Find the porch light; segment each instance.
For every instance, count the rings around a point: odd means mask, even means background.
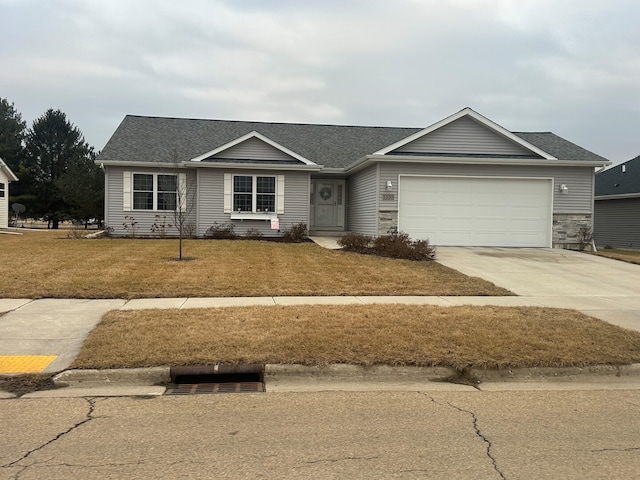
[[[386,185],[387,191],[391,191],[393,187],[393,185],[391,180],[388,180],[386,183]]]
[[[562,194],[568,194],[568,190],[569,190],[566,184],[561,184],[559,188],[559,189]]]

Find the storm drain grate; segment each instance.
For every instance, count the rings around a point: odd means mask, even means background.
[[[224,393],[252,393],[265,391],[263,376],[264,367],[260,365],[215,365],[211,366],[197,366],[173,367],[170,372],[171,383],[165,391],[165,395],[219,394]]]
[[[206,394],[235,393],[265,392],[264,385],[262,382],[226,382],[224,383],[206,383],[184,384],[178,384],[173,386],[169,386],[165,391],[165,395],[183,395]]]

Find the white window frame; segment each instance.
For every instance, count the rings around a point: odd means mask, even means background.
[[[141,172],[123,171],[123,211],[151,212],[166,211],[172,212],[178,210],[185,211],[186,207],[186,173],[160,172]],[[134,175],[153,175],[153,209],[144,209],[134,208]],[[158,197],[159,193],[158,186],[158,175],[174,176],[176,179],[176,208],[168,210],[158,210]]]
[[[239,173],[224,173],[223,180],[224,193],[223,198],[223,209],[224,213],[230,214],[230,219],[234,220],[238,219],[242,220],[247,219],[263,219],[268,220],[276,217],[280,214],[284,214],[285,210],[285,175],[279,174],[274,175],[262,174],[245,174]],[[276,211],[267,213],[255,212],[248,212],[238,213],[232,211],[233,203],[233,176],[269,177],[276,177]],[[256,204],[254,199],[252,207]]]
[[[6,189],[5,185],[7,185],[3,182],[0,182],[0,198],[4,198],[6,194]]]
[[[277,210],[277,175],[251,174],[232,174],[232,209],[235,204],[235,195],[251,195],[251,211],[238,211],[234,210],[234,212],[245,214],[275,214]],[[258,195],[269,195],[273,196],[273,203],[274,209],[269,211],[257,211]],[[235,192],[235,177],[247,177],[251,178],[251,192]],[[258,193],[258,182],[257,180],[259,177],[264,178],[269,178],[273,179],[274,187],[274,193]]]

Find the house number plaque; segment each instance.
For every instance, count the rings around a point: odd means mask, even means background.
[[[395,198],[394,194],[382,194],[382,200],[385,201],[393,201]]]

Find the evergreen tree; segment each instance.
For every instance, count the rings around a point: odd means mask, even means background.
[[[104,205],[104,171],[94,163],[95,155],[93,151],[86,157],[80,157],[72,159],[67,166],[66,172],[58,180],[57,185],[67,206],[67,213],[72,219],[85,222],[85,229],[90,219],[96,219],[99,225],[102,225]]]
[[[13,103],[9,103],[8,99],[0,98],[0,156],[13,172],[17,174],[19,170],[19,166],[24,154],[23,145],[23,141],[25,134],[26,124],[22,119],[21,114],[16,111]]]
[[[34,183],[34,192],[36,197],[35,210],[30,213],[46,218],[52,228],[57,229],[60,221],[71,217],[69,204],[65,201],[63,192],[60,187],[59,182],[63,177],[72,163],[86,161],[90,161],[93,155],[93,149],[85,142],[82,132],[75,126],[67,120],[66,116],[62,111],[49,109],[40,117],[34,121],[32,126],[27,132],[25,141],[26,147],[26,163]]]

